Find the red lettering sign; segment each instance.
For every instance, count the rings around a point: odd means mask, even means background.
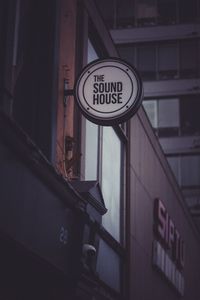
[[[180,235],[168,213],[163,203],[160,199],[155,199],[154,208],[154,233],[165,248],[167,250],[168,250],[172,258],[176,264],[179,269],[182,269],[184,266],[184,242],[181,238]]]

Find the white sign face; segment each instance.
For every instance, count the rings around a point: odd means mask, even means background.
[[[120,59],[115,59],[98,60],[88,65],[83,71],[77,81],[75,90],[78,103],[83,113],[87,118],[95,123],[103,125],[111,125],[125,121],[131,117],[136,112],[140,105],[142,100],[142,83],[135,69]]]

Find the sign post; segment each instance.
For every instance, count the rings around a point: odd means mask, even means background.
[[[112,126],[126,121],[136,113],[141,104],[143,91],[142,86],[142,82],[138,73],[135,69],[123,60],[116,58],[108,58],[110,59],[97,60],[91,63],[84,68],[77,80],[75,86],[75,96],[78,104],[84,116],[91,121],[97,124],[105,126]]]

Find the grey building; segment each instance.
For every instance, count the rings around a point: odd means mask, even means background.
[[[172,169],[177,181],[181,188],[183,195],[196,223],[199,224],[200,200],[200,120],[199,116],[200,108],[200,5],[199,0],[138,0],[114,1],[100,1],[106,3],[109,8],[104,9],[105,5],[99,5],[102,14],[106,21],[118,50],[120,56],[137,67],[140,72],[144,82],[144,107],[169,163]]]

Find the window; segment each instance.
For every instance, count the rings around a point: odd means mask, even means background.
[[[156,79],[156,53],[155,49],[156,49],[154,45],[146,45],[142,46],[142,45],[137,47],[137,67],[141,75],[144,80],[151,80]]]
[[[121,233],[120,229],[121,221],[121,215],[120,211],[121,207],[121,203],[123,200],[123,194],[122,189],[124,177],[122,175],[123,171],[122,156],[123,144],[115,130],[111,127],[104,127],[96,125],[83,118],[83,121],[85,130],[84,157],[83,176],[85,180],[99,180],[107,209],[109,210],[103,218],[102,224],[107,231],[119,242],[121,241]],[[89,62],[99,57],[90,41],[88,43],[88,62]]]
[[[162,44],[158,46],[158,71],[159,79],[166,79],[173,78],[177,78],[178,74],[178,66],[177,47],[176,43],[171,43],[167,44]]]
[[[102,239],[100,239],[99,244],[99,252],[97,264],[97,268],[96,269],[101,279],[105,282],[115,290],[119,292],[120,292],[120,267],[121,263],[120,258],[115,251],[107,245],[107,243]]]
[[[175,24],[177,19],[177,1],[175,0],[160,0],[157,2],[158,8],[158,23],[161,24]]]
[[[169,136],[189,136],[193,135],[200,136],[200,120],[199,116],[200,100],[200,96],[190,95],[188,96],[182,96],[178,98],[161,99],[157,99],[147,100],[143,101],[143,105],[146,112],[153,127],[157,132],[160,137]]]
[[[122,1],[116,1],[117,3],[117,27],[133,27],[134,25],[134,11],[135,13],[134,6],[134,1],[132,0],[124,0]]]
[[[157,100],[149,100],[147,101],[143,101],[143,105],[145,110],[147,114],[151,124],[153,128],[157,128],[158,126],[158,111]]]
[[[95,2],[103,17],[105,22],[109,28],[117,28],[115,27],[122,28],[130,27],[134,26],[134,0],[125,0],[121,1],[115,0],[104,0],[98,1],[100,0],[95,0]]]
[[[101,184],[102,191],[105,202],[106,207],[108,210],[103,219],[102,223],[104,227],[116,240],[120,242],[120,214],[122,194],[121,185],[122,187],[122,166],[121,162],[122,148],[121,142],[118,136],[112,127],[100,127],[94,124],[87,120],[86,123],[86,130],[85,153],[85,180],[100,180]],[[102,137],[100,146],[100,133]],[[101,179],[100,176],[100,172],[101,174]]]
[[[200,171],[199,173],[200,167],[200,156],[182,156],[181,159],[181,185],[184,186],[200,186]]]
[[[178,183],[179,183],[182,188],[199,188],[200,186],[200,171],[199,173],[200,167],[200,156],[198,155],[185,155],[179,156],[181,155],[177,156],[170,156],[168,157],[168,161],[176,178]]]
[[[133,44],[122,44],[118,45],[118,49],[120,56],[132,64],[135,65],[140,72],[141,76],[144,81],[159,80],[166,80],[184,78],[197,78],[200,73],[200,50],[200,41],[196,39],[190,39],[188,40],[182,40],[174,42],[157,42],[153,43]]]
[[[180,157],[176,156],[172,157],[174,156],[170,157],[167,158],[167,159],[173,172],[178,183],[179,185],[181,182],[180,166]]]
[[[99,147],[99,130],[98,126],[88,121],[86,121],[86,131],[85,150],[85,179],[88,180],[97,180],[98,176],[98,159],[99,155],[98,151]],[[91,142],[92,140],[92,144]]]
[[[87,180],[98,180],[100,183],[105,205],[108,210],[106,214],[102,216],[102,221],[103,231],[101,228],[95,232],[95,239],[98,245],[98,253],[97,257],[96,270],[100,279],[117,292],[121,293],[122,282],[121,281],[122,277],[123,263],[122,251],[118,250],[123,248],[123,238],[122,223],[123,221],[122,212],[124,197],[124,193],[123,189],[125,178],[126,177],[121,175],[124,174],[124,163],[125,159],[124,155],[125,143],[121,135],[126,130],[126,126],[123,124],[116,129],[111,127],[105,127],[96,125],[87,120],[83,116],[82,128],[85,138],[82,139],[83,154],[82,159],[82,179]],[[98,53],[90,40],[88,42],[88,62],[98,58]],[[118,131],[120,131],[120,136]]]
[[[130,44],[131,45],[127,45],[123,46],[125,45],[120,46],[120,45],[117,46],[118,52],[121,58],[122,58],[132,65],[134,66],[135,64],[135,48],[134,46]]]
[[[95,0],[96,5],[98,8],[100,12],[104,19],[105,23],[108,27],[109,28],[114,28],[116,27],[117,9],[117,0],[104,0],[98,1],[100,0]]]
[[[52,132],[55,119],[55,99],[53,94],[54,80],[54,48],[55,44],[54,27],[56,15],[55,14],[55,3],[51,1],[47,8],[45,3],[31,0],[27,1],[18,1],[15,38],[13,61],[13,97],[14,97],[12,109],[14,119],[39,147],[50,160],[52,159],[52,142],[53,136]]]
[[[90,40],[88,40],[88,52],[87,50],[88,56],[88,63],[89,63],[99,58]]]
[[[85,180],[97,180],[98,176],[98,170],[99,144],[99,127],[95,124],[91,122],[86,119],[84,119],[86,135],[85,136],[85,147],[84,154],[85,152],[84,171],[84,176]],[[98,58],[97,54],[90,41],[89,39],[88,41],[88,63]]]
[[[118,241],[120,241],[120,216],[121,184],[122,180],[121,171],[121,142],[119,138],[113,128],[109,127],[103,127],[102,153],[102,191],[108,211],[103,217],[103,225],[114,237]]]
[[[179,125],[180,121],[179,120],[179,100],[177,99],[164,99],[158,101],[158,132],[159,136],[171,136],[178,135]]]
[[[200,19],[200,9],[199,0],[125,0],[121,1],[117,0],[94,0],[97,6],[101,12],[107,25],[111,28],[125,28],[135,26],[143,26],[166,25],[171,25],[181,23],[194,23]]]
[[[197,40],[184,40],[180,42],[180,76],[183,78],[193,78],[198,76],[198,59],[197,54],[198,56]]]
[[[179,3],[179,7],[180,21],[181,23],[190,22],[194,22],[197,18],[197,12],[198,8],[197,3],[198,0],[192,0],[186,1],[180,0]]]
[[[137,22],[138,26],[147,26],[154,25],[156,24],[157,14],[156,0],[142,0],[137,2]]]
[[[179,99],[173,98],[169,98],[171,99],[149,100],[143,101],[143,105],[146,112],[154,129],[156,129],[157,132],[160,137],[175,136],[179,135],[180,122],[179,103]]]
[[[186,96],[181,99],[181,129],[182,135],[200,135],[200,120],[199,116],[200,106],[200,95],[198,96],[194,96],[190,95],[192,96]]]

